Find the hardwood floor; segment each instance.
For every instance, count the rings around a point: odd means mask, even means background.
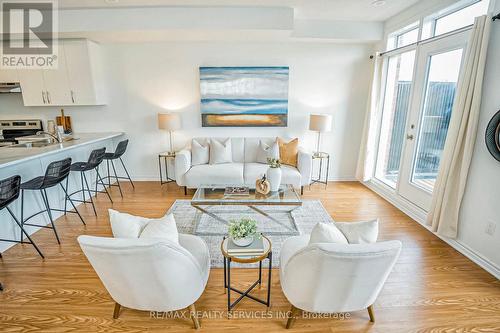
[[[347,221],[380,218],[380,240],[399,239],[404,243],[401,256],[374,306],[376,324],[370,323],[367,310],[351,313],[349,318],[298,318],[289,332],[500,332],[500,284],[498,280],[433,235],[390,204],[357,182],[332,182],[325,191],[324,186],[315,186],[305,190],[304,199],[319,199],[336,221]],[[113,319],[114,304],[77,244],[76,237],[81,234],[111,236],[106,209],[112,206],[102,194],[97,200],[99,217],[94,217],[91,206],[79,207],[87,223],[85,228],[74,214],[59,219],[56,223],[62,243],[59,247],[51,230],[38,231],[33,237],[47,257],[42,261],[30,245],[17,245],[5,252],[0,260],[0,280],[6,289],[0,293],[0,332],[44,331],[49,332],[181,332],[193,330],[192,322],[187,313],[179,312],[176,318],[150,317],[150,313],[122,308],[119,319]],[[226,300],[222,286],[222,269],[212,269],[206,291],[196,304],[196,309],[211,318],[201,317],[201,332],[266,332],[285,331],[286,318],[280,317],[291,308],[280,288],[278,270],[273,270],[271,309],[267,312],[265,306],[244,298],[235,309],[234,318],[228,319],[225,312]],[[161,186],[155,182],[137,182],[135,191],[125,184],[125,197],[121,200],[117,189],[113,189],[114,209],[150,217],[161,216],[177,198],[186,198],[182,189],[173,184]],[[250,269],[233,270],[233,281],[240,281],[238,287],[243,288],[256,277],[257,271]],[[265,286],[255,293],[262,298],[266,290]]]

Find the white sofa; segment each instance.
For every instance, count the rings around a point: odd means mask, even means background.
[[[254,137],[252,138],[231,138],[232,158],[232,163],[214,164],[191,165],[191,148],[185,148],[176,154],[175,163],[175,172],[177,185],[187,188],[197,188],[203,185],[217,184],[218,185],[236,185],[243,184],[250,187],[255,187],[255,181],[265,173],[268,167],[267,164],[257,162],[257,154],[261,140],[268,145],[272,145],[276,141],[276,137]],[[299,148],[297,168],[286,165],[282,165],[282,184],[292,184],[295,188],[300,188],[311,183],[312,161],[312,154],[307,152]],[[194,138],[199,142],[206,142],[211,139],[222,141],[227,140],[227,138]]]

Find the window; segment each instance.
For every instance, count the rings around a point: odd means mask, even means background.
[[[473,1],[468,0],[467,2],[461,1],[435,14],[428,17],[424,20],[422,38],[425,39],[447,33],[473,24],[476,17],[487,13],[489,4],[489,0]]]
[[[419,26],[419,22],[417,21],[399,30],[392,33],[388,36],[387,50],[391,50],[409,45],[418,41]]]

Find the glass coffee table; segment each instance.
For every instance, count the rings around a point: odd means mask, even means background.
[[[266,195],[255,192],[255,189],[250,189],[249,195],[225,195],[225,187],[232,185],[206,185],[197,189],[191,201],[192,206],[201,212],[226,225],[230,222],[220,216],[222,213],[213,208],[216,206],[234,206],[236,211],[237,206],[246,206],[255,212],[276,223],[283,227],[283,230],[275,234],[284,235],[299,235],[300,233],[295,222],[292,212],[303,204],[300,196],[292,185],[282,184],[278,191],[272,192]],[[291,222],[290,226],[283,223],[271,215],[276,212],[288,214]],[[284,208],[277,211],[271,211],[265,208],[279,206]],[[198,233],[196,229],[194,233],[200,235],[221,235],[218,233],[211,234],[203,233]],[[273,232],[266,232],[266,235],[273,235]]]

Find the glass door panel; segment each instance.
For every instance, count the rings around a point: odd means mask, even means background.
[[[433,55],[429,59],[429,66],[424,95],[424,100],[421,121],[417,141],[417,152],[411,175],[411,182],[427,191],[432,192],[438,171],[440,161],[445,142],[455,96],[456,88],[460,72],[463,49],[459,49]]]
[[[419,46],[417,50],[414,87],[405,135],[405,140],[400,171],[400,180],[397,187],[399,194],[425,210],[429,209],[435,182],[438,173],[456,95],[456,90],[460,77],[466,45],[470,31],[465,31],[449,37],[429,42]]]
[[[415,50],[389,57],[387,64],[386,81],[383,108],[375,174],[376,178],[395,189],[399,176],[401,154],[404,141],[405,129],[412,85],[415,55]]]

